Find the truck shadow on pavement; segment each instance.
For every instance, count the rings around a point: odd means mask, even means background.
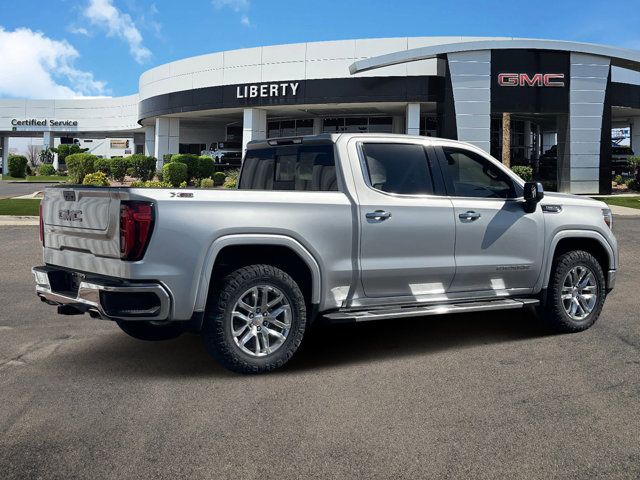
[[[335,325],[319,323],[313,327],[300,350],[289,363],[273,374],[283,375],[315,370],[418,356],[428,356],[441,351],[461,349],[538,338],[547,334],[541,323],[532,312],[526,310],[519,312],[497,312],[379,321],[368,323]],[[76,373],[101,376],[130,375],[138,377],[227,377],[236,375],[223,369],[204,349],[197,335],[186,334],[175,340],[163,342],[143,342],[128,337],[114,326],[116,330],[91,338],[58,359],[65,367]]]

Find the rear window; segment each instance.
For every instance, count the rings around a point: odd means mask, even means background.
[[[291,145],[260,149],[248,150],[243,166],[239,189],[263,190],[316,191],[338,191],[337,180],[333,149],[333,144],[325,144],[323,145]]]

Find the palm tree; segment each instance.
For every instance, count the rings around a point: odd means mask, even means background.
[[[509,168],[511,167],[510,162],[511,147],[510,144],[510,113],[506,112],[503,112],[502,123],[502,163]]]

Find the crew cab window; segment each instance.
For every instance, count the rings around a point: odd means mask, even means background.
[[[453,196],[487,198],[513,198],[517,196],[514,184],[508,175],[498,168],[488,160],[471,151],[450,147],[442,147],[446,159],[445,168],[450,181],[449,186],[454,190],[449,193]]]
[[[430,171],[424,146],[413,144],[389,143],[364,143],[362,147],[364,155],[369,183],[373,188],[384,192],[400,194],[433,194],[434,190]]]
[[[239,189],[264,190],[319,191],[338,191],[336,170],[332,143],[321,145],[290,145],[259,149],[248,150],[243,166],[239,185]]]

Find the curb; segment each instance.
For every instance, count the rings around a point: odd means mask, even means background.
[[[0,226],[39,226],[39,216],[22,216],[2,215],[0,218]]]

